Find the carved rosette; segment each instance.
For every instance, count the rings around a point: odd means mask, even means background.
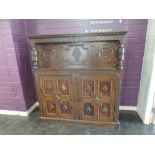
[[[125,51],[123,45],[124,44],[120,44],[119,50],[118,53],[118,68],[123,69],[123,63]]]
[[[32,47],[32,58],[33,68],[34,70],[38,69],[38,61],[37,52],[35,47]]]

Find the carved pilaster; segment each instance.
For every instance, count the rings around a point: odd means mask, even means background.
[[[120,44],[120,46],[118,52],[118,68],[123,69],[123,63],[125,50],[124,49],[123,44]]]
[[[32,46],[32,53],[31,51],[32,55],[32,59],[33,67],[34,70],[38,69],[38,61],[37,52],[35,46]]]

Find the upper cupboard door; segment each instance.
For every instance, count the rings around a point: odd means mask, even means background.
[[[55,117],[70,118],[74,118],[74,104],[73,85],[73,81],[72,76],[40,76],[40,84],[42,93],[43,107],[45,108],[43,108],[47,116]]]
[[[119,43],[117,42],[81,42],[79,43],[56,44],[48,43],[38,44],[36,45],[36,49],[38,53],[38,64],[40,68],[90,68],[104,68],[115,67],[117,66],[118,56],[118,51]]]

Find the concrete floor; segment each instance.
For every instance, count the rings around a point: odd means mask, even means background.
[[[0,134],[3,135],[150,135],[155,134],[155,125],[144,125],[139,117],[136,112],[132,111],[120,111],[120,128],[117,130],[113,129],[109,129],[98,127],[94,127],[82,125],[79,125],[71,123],[50,122],[45,122],[40,120],[39,117],[39,110],[37,109],[33,111],[29,117],[17,116],[0,115]]]

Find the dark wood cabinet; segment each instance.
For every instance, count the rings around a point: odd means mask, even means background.
[[[122,63],[124,57],[123,38],[125,32],[112,33],[98,33],[63,35],[34,36],[29,36],[30,43],[32,48],[32,60],[35,77],[40,109],[42,119],[48,119],[90,124],[100,125],[100,126],[117,128],[119,124],[118,120],[119,114],[119,109],[120,87]]]

